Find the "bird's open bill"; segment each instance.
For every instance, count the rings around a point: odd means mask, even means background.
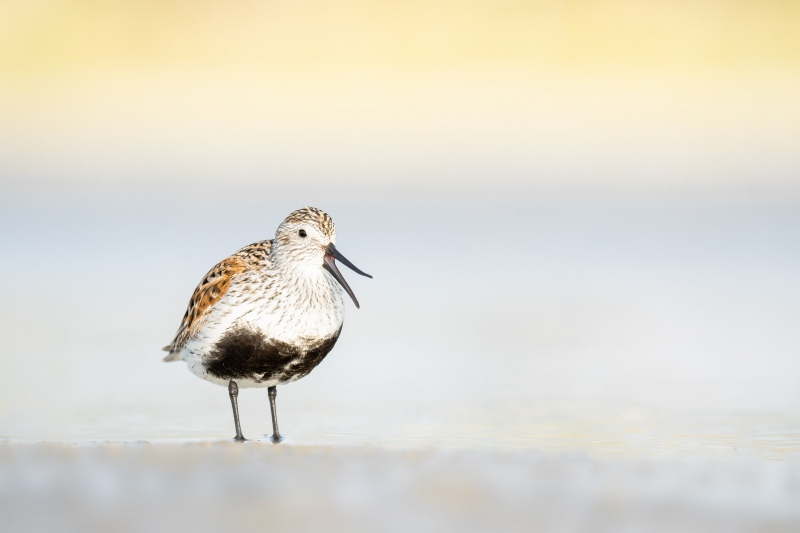
[[[343,264],[362,276],[372,278],[372,276],[360,270],[341,254],[331,242],[326,249],[323,266],[342,286],[352,299],[356,307],[361,308],[354,294],[336,265],[335,260],[340,260]]]

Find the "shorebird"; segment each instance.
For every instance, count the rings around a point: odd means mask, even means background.
[[[330,216],[317,208],[307,207],[293,212],[279,225],[274,238],[245,246],[213,267],[195,289],[174,340],[163,349],[169,353],[163,361],[186,361],[190,371],[205,380],[227,387],[232,405],[237,441],[243,441],[237,401],[239,387],[267,387],[273,426],[272,442],[280,442],[276,407],[277,385],[295,381],[309,374],[333,348],[341,332],[344,315],[343,288],[353,300],[356,308],[360,307],[355,295],[337,267],[336,259],[362,276],[373,277],[358,269],[337,250],[335,226]]]

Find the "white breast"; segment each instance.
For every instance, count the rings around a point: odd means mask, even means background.
[[[298,346],[303,346],[336,334],[343,324],[344,308],[342,289],[332,276],[320,267],[283,277],[266,277],[255,274],[230,287],[228,291],[208,317],[201,331],[185,348],[196,357],[202,358],[227,331],[240,327],[260,330],[267,338]]]

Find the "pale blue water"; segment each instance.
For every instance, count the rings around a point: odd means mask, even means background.
[[[216,439],[232,434],[226,391],[192,377],[181,364],[162,364],[160,348],[171,339],[195,283],[212,264],[240,246],[272,235],[277,224],[291,209],[310,203],[327,210],[337,223],[339,249],[376,279],[349,277],[363,309],[348,308],[343,336],[332,355],[306,379],[279,390],[280,424],[292,443],[309,444],[577,449],[599,454],[662,455],[690,451],[743,450],[761,457],[784,458],[797,453],[800,404],[800,336],[800,211],[793,200],[711,202],[682,198],[547,195],[535,190],[394,190],[369,187],[359,191],[247,188],[241,185],[199,188],[186,194],[175,186],[89,188],[52,186],[50,190],[9,190],[0,208],[0,290],[3,294],[0,393],[0,436],[13,440]],[[265,391],[244,391],[240,400],[245,435],[256,436],[269,432]]]

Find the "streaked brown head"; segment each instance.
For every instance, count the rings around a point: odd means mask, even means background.
[[[336,235],[335,226],[330,216],[321,210],[313,207],[306,207],[290,213],[279,226],[276,233],[273,251],[273,259],[279,264],[295,269],[306,269],[323,268],[339,283],[350,296],[358,309],[360,307],[355,295],[336,265],[336,259],[359,274],[371,278],[373,277],[360,270],[342,255],[335,247]]]

